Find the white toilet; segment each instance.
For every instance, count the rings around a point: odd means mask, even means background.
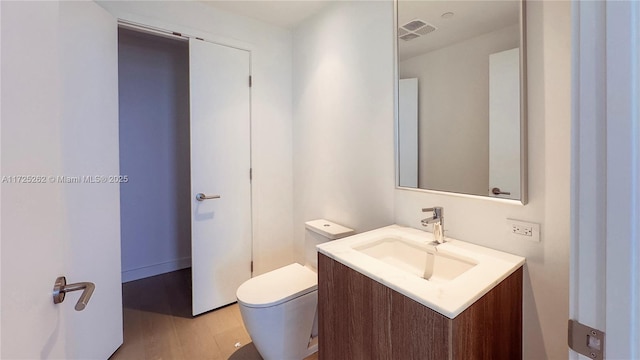
[[[317,336],[318,332],[317,317],[317,254],[315,246],[324,242],[341,238],[352,234],[353,230],[326,220],[321,219],[306,222],[305,243],[305,266],[295,263],[252,278],[241,285],[237,291],[237,299],[243,320],[257,350],[265,360],[299,360],[317,351]]]

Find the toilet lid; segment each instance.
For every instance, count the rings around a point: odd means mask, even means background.
[[[297,263],[294,263],[253,278],[243,283],[237,290],[237,298],[240,303],[246,306],[253,307],[267,307],[274,306],[311,292],[317,289],[317,276],[315,272]]]

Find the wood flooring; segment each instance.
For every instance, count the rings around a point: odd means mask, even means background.
[[[123,284],[124,343],[109,359],[114,360],[201,360],[229,359],[234,360],[261,360],[262,358],[255,348],[243,324],[238,306],[234,304],[194,317],[191,314],[191,275],[190,268],[178,271],[164,274]],[[316,352],[305,360],[318,360]]]

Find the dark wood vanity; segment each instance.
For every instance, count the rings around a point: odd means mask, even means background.
[[[319,358],[326,360],[349,359],[438,359],[522,359],[522,266],[459,315],[451,319],[364,275],[322,254],[318,254],[318,276]]]

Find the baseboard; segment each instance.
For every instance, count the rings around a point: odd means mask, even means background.
[[[123,283],[162,274],[186,268],[191,267],[191,258],[189,257],[166,262],[123,271],[122,272],[122,283]]]

